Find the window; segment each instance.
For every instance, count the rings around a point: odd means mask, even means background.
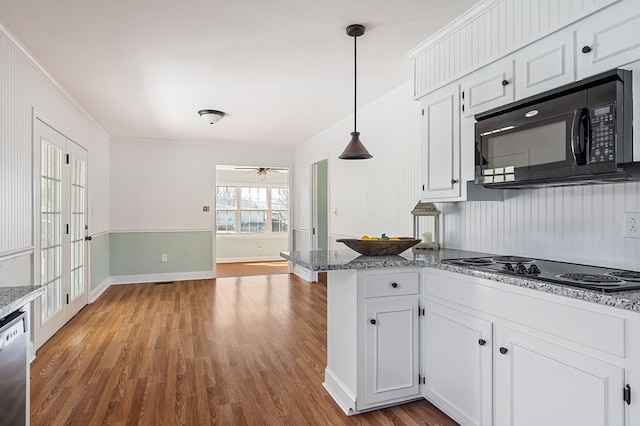
[[[235,233],[236,229],[237,191],[237,187],[227,186],[218,186],[216,189],[216,230],[220,233]]]
[[[288,190],[284,188],[272,188],[271,193],[271,220],[272,232],[287,232],[288,228],[287,226],[288,222]]]
[[[231,234],[277,233],[286,233],[288,229],[288,189],[280,187],[230,186],[216,186],[216,229],[218,233]]]

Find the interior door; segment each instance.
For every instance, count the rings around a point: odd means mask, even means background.
[[[36,181],[36,205],[40,212],[40,220],[35,227],[35,233],[40,236],[39,246],[40,254],[35,263],[35,276],[40,278],[40,284],[46,287],[46,292],[35,305],[34,314],[34,341],[36,348],[40,347],[88,302],[87,281],[87,258],[85,238],[87,219],[86,150],[42,122],[36,119],[34,152],[36,153],[39,177]]]

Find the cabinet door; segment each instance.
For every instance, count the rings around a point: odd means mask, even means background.
[[[509,60],[492,67],[490,69],[476,73],[470,78],[465,80],[462,84],[462,99],[463,105],[462,110],[464,115],[468,117],[514,101],[514,68],[513,61]]]
[[[413,298],[372,301],[366,302],[365,309],[366,318],[365,341],[364,394],[365,404],[379,404],[404,398],[409,399],[419,396],[418,369],[419,358],[418,331],[418,304],[419,298]]]
[[[522,99],[575,81],[575,32],[567,32],[566,34],[553,36],[527,47],[515,60],[515,72],[518,77],[515,82],[517,99]]]
[[[425,333],[422,348],[426,377],[425,397],[443,409],[443,404],[449,408],[446,412],[459,422],[466,425],[492,425],[492,323],[485,320],[434,302],[426,304]]]
[[[601,12],[589,25],[584,27],[578,34],[579,78],[587,77],[636,61],[640,56],[640,8],[637,3],[629,2],[628,13],[621,15],[618,9]]]
[[[461,196],[460,171],[460,121],[459,98],[459,85],[429,96],[422,101],[424,119],[423,134],[423,183],[422,200],[430,200],[457,197]]]
[[[624,404],[623,400],[624,372],[622,368],[537,338],[505,326],[498,326],[495,337],[494,354],[496,374],[495,391],[496,425],[514,426],[565,425],[596,426],[624,424]]]

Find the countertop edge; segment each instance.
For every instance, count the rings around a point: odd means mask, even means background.
[[[379,257],[361,257],[360,261],[357,256],[347,262],[333,264],[329,262],[321,263],[315,263],[301,259],[287,252],[281,252],[280,256],[300,266],[310,270],[319,272],[350,269],[373,269],[393,267],[428,267],[461,274],[490,280],[529,289],[599,304],[635,312],[640,312],[640,290],[615,293],[601,293],[586,289],[555,284],[533,279],[503,274],[496,272],[482,271],[462,266],[441,263],[443,256],[434,252],[428,253],[434,260],[401,258],[397,256],[391,258]]]
[[[42,286],[14,286],[12,287],[0,287],[0,318],[3,318],[9,314],[19,309],[25,305],[36,299],[46,292],[46,287]]]

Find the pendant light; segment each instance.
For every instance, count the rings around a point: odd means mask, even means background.
[[[340,159],[349,160],[370,159],[372,156],[363,145],[359,138],[360,133],[357,130],[356,122],[357,103],[357,38],[365,33],[365,26],[358,24],[347,26],[346,31],[347,35],[354,38],[354,130],[351,134],[352,138],[343,152],[339,157]]]

